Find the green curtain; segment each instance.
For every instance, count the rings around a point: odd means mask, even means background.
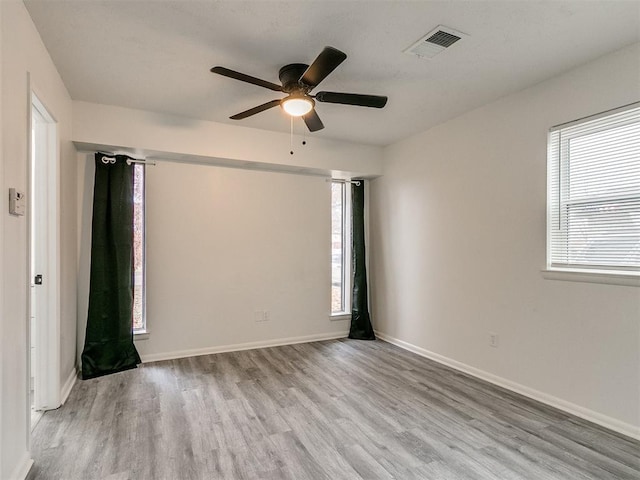
[[[135,368],[141,361],[133,342],[132,319],[133,299],[133,197],[134,167],[126,162],[129,157],[123,155],[109,156],[96,152],[92,231],[90,287],[88,314],[84,348],[82,354],[82,378],[86,379]]]
[[[352,182],[352,257],[353,281],[352,304],[352,314],[349,338],[364,340],[375,340],[375,335],[371,324],[368,306],[368,301],[365,254],[364,202],[364,180],[359,180],[359,186]]]

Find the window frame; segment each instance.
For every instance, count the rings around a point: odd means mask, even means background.
[[[590,199],[568,200],[566,191],[568,186],[568,171],[570,167],[570,158],[566,154],[570,140],[581,135],[562,134],[562,130],[639,108],[640,101],[627,105],[552,127],[548,132],[547,141],[547,207],[546,230],[546,268],[542,271],[543,277],[548,279],[632,286],[640,286],[640,270],[630,267],[621,267],[605,266],[594,264],[575,264],[553,261],[553,234],[566,226],[562,220],[566,214],[565,208],[570,205],[602,202],[603,200],[595,197]],[[604,125],[590,134],[606,131],[616,127]],[[553,135],[560,136],[554,149]],[[554,203],[554,188],[558,190],[557,196],[557,203]],[[553,212],[556,208],[558,212],[555,219]],[[618,200],[613,197],[607,200]]]
[[[147,258],[146,251],[146,222],[147,218],[146,211],[146,195],[147,191],[146,184],[146,165],[140,161],[133,164],[134,170],[139,168],[142,173],[142,242],[142,315],[142,319],[143,327],[138,329],[133,328],[134,340],[143,340],[148,338],[150,333],[147,320],[146,295]]]
[[[341,291],[342,303],[342,310],[334,312],[332,305],[333,296],[332,292],[333,286],[333,273],[332,269],[333,261],[331,261],[330,300],[330,316],[332,320],[340,320],[351,316],[351,297],[352,273],[351,256],[352,258],[351,233],[352,224],[351,217],[351,190],[349,181],[338,179],[331,179],[331,189],[335,183],[341,186],[342,200],[342,273]],[[333,227],[331,227],[331,260],[333,260]],[[333,225],[333,211],[331,211],[331,225]]]

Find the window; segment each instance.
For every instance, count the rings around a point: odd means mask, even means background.
[[[143,164],[136,163],[134,166],[134,214],[133,219],[134,225],[134,290],[133,313],[133,328],[134,334],[143,334],[147,332],[145,309],[145,197],[145,168]]]
[[[344,315],[350,312],[350,260],[351,256],[350,233],[350,190],[343,181],[333,181],[331,185],[331,308],[331,315]]]
[[[610,273],[640,275],[640,102],[629,106],[550,129],[548,148],[548,217],[547,221],[548,253],[548,269],[584,270],[599,273]]]

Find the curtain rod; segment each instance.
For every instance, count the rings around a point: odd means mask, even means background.
[[[156,164],[156,162],[147,160],[133,159],[127,159],[126,162],[129,166],[130,165],[133,163],[135,164],[136,163],[155,166]]]
[[[128,157],[126,161],[127,165],[135,164],[156,165],[155,161],[151,161],[144,159],[137,159],[129,156],[125,154],[118,154],[120,155]],[[116,154],[110,154],[102,152],[98,152],[103,154],[101,160],[105,163],[110,160],[115,160]]]
[[[361,180],[349,180],[337,179],[327,178],[326,181],[329,182],[337,182],[355,184],[356,186],[360,186],[361,184]]]

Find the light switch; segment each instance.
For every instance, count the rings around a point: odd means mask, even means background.
[[[26,202],[26,198],[25,193],[21,191],[14,188],[9,188],[9,213],[13,215],[19,216],[23,216],[25,214]]]

